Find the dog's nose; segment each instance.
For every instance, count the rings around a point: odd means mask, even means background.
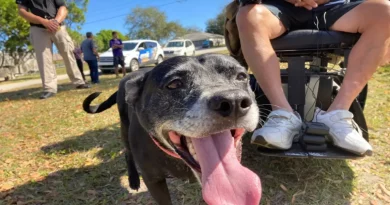
[[[209,108],[224,117],[234,116],[235,117],[241,117],[247,114],[252,103],[252,101],[248,95],[241,92],[235,92],[229,91],[231,92],[218,93],[220,94],[215,95],[210,99],[208,104]]]

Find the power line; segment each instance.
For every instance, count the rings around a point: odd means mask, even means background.
[[[89,14],[94,13],[105,12],[103,11],[111,10],[115,9],[120,8],[119,10],[123,9],[127,9],[128,8],[124,6],[128,6],[130,4],[135,3],[139,1],[142,1],[140,0],[133,0],[130,2],[128,2],[124,4],[120,4],[115,6],[116,7],[107,7],[107,6],[103,8],[96,9],[88,12]]]
[[[126,14],[122,14],[114,16],[108,18],[100,19],[84,23],[84,25],[89,24],[100,22],[112,19],[117,18],[128,15],[128,13],[124,13]],[[157,6],[153,6],[151,7],[159,8],[169,5],[177,3],[180,3],[185,1],[187,0],[177,0],[175,1],[163,4]]]

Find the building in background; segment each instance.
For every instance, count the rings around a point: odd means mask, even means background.
[[[225,39],[223,35],[208,33],[198,32],[200,33],[193,33],[187,34],[181,37],[183,39],[187,39],[191,40],[194,44],[196,48],[200,48],[204,47],[205,41],[208,41],[209,47],[212,47],[225,46]]]

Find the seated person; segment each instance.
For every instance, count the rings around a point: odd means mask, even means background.
[[[372,154],[372,147],[354,127],[353,114],[348,111],[352,103],[367,83],[380,64],[386,61],[385,57],[388,53],[390,41],[390,0],[368,0],[364,1],[334,0],[265,0],[260,3],[247,3],[243,0],[237,15],[237,22],[240,38],[242,51],[249,66],[253,72],[260,86],[271,103],[273,108],[262,128],[255,131],[252,137],[252,143],[267,147],[285,150],[291,147],[294,135],[298,134],[302,124],[302,120],[299,115],[293,111],[283,92],[280,76],[280,72],[278,59],[272,47],[270,40],[278,37],[290,30],[305,29],[332,30],[353,33],[361,33],[361,37],[351,51],[348,61],[347,71],[341,87],[331,106],[325,111],[316,108],[314,121],[323,123],[330,128],[330,134],[335,145],[346,150],[363,156]]]

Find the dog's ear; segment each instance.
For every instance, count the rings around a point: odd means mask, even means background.
[[[130,106],[134,106],[134,104],[138,99],[141,95],[145,80],[146,80],[148,73],[151,69],[147,68],[144,68],[129,74],[128,79],[125,84],[125,90],[126,92],[125,97],[126,103],[130,105]]]

